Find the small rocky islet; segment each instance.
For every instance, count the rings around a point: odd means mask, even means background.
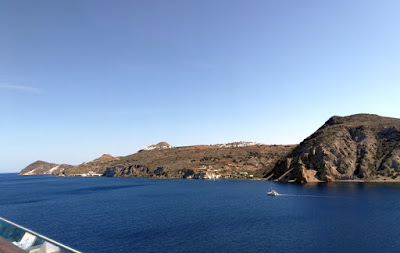
[[[297,145],[267,145],[251,142],[237,142],[225,144],[174,147],[165,142],[151,145],[131,155],[116,157],[106,154],[92,161],[75,166],[37,161],[24,168],[19,175],[31,175],[48,174],[60,176],[97,176],[122,177],[176,178],[199,179],[230,178],[269,179],[284,182],[295,182],[299,183],[343,181],[374,182],[400,182],[400,119],[386,117],[370,114],[358,114],[345,117],[333,116],[313,134]]]

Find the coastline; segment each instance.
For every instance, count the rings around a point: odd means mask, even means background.
[[[345,183],[399,183],[400,186],[400,179],[383,178],[377,179],[366,179],[368,180],[356,179],[352,180],[348,179],[343,180],[325,181],[317,181],[302,183],[296,182],[298,181],[292,182],[287,182],[276,180],[270,180],[270,178],[261,178],[257,177],[249,178],[241,177],[243,178],[220,178],[216,179],[202,178],[198,179],[190,178],[168,177],[148,177],[126,176],[122,177],[112,177],[115,178],[142,178],[160,180],[204,180],[208,181],[229,180],[238,180],[261,181],[269,181],[278,183],[283,184],[296,184],[305,185],[322,184]],[[9,174],[16,174],[19,176],[43,176],[66,177],[71,177],[92,178],[101,177],[108,178],[112,178],[105,176],[91,176],[69,175],[67,176],[63,175],[41,174],[25,175],[21,175],[17,172],[12,173],[0,173],[4,175]]]

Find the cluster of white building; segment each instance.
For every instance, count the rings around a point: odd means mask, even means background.
[[[168,144],[169,143],[161,144],[163,143],[159,143],[157,144],[153,144],[146,147],[141,150],[147,150],[162,149],[167,149],[172,148],[174,147]]]
[[[87,172],[89,173],[78,174],[74,174],[70,176],[74,176],[89,177],[99,177],[103,175],[92,171]]]
[[[254,146],[258,145],[262,145],[262,144],[255,142],[249,142],[242,141],[238,142],[235,142],[223,144],[218,144],[212,145],[219,148],[228,148],[243,147]]]

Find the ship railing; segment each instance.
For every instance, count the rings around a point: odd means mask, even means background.
[[[8,220],[0,217],[0,237],[9,242],[10,249],[13,247],[17,249],[22,249],[21,253],[22,252],[35,253],[47,253],[51,252],[60,253],[82,253],[67,246],[47,237],[26,228]],[[18,248],[14,247],[15,244]]]

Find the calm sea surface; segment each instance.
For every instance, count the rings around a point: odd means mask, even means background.
[[[400,252],[400,185],[386,184],[369,184],[351,183],[308,185],[280,184],[263,181],[225,180],[210,181],[204,180],[154,180],[138,178],[81,178],[77,177],[63,178],[48,176],[18,176],[14,174],[0,174],[0,216],[54,239],[83,252],[265,252]],[[289,195],[272,197],[266,195],[271,186],[280,193]]]

